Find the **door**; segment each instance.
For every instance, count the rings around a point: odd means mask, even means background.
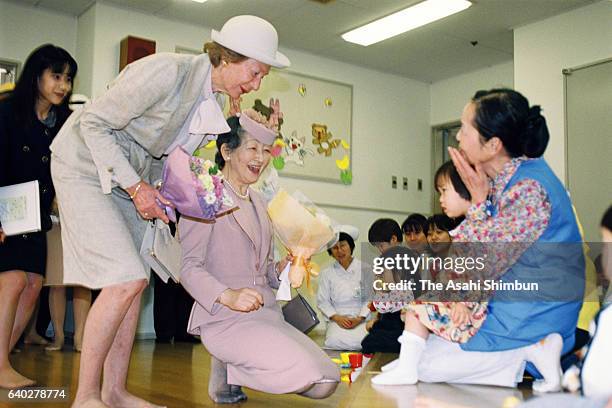
[[[448,152],[448,147],[458,147],[456,136],[460,128],[460,122],[454,122],[437,126],[432,128],[432,150],[433,154],[432,169],[432,175],[431,179],[433,184],[435,181],[434,176],[438,168],[444,163],[450,159]],[[432,186],[432,214],[437,214],[442,212],[439,201],[439,195],[435,189],[435,186]]]

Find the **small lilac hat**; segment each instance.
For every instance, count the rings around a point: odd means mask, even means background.
[[[225,23],[220,31],[212,30],[211,37],[213,41],[229,49],[263,63],[279,68],[284,68],[290,66],[290,61],[285,55],[278,51],[278,35],[276,29],[267,21],[259,17],[251,15],[239,15],[231,18]]]
[[[264,144],[268,145],[272,145],[277,137],[277,133],[273,130],[256,121],[250,117],[244,110],[239,115],[239,122],[242,128],[255,139]]]

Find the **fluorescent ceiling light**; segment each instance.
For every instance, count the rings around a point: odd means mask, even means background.
[[[208,0],[191,0],[198,3],[203,3],[207,1]]]
[[[387,16],[363,26],[343,34],[342,38],[346,41],[366,46],[376,43],[443,18],[469,8],[473,4],[469,1],[465,0],[427,0],[420,3]]]

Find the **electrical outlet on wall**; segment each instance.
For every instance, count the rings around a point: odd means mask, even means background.
[[[403,190],[408,190],[408,179],[407,177],[403,177]]]
[[[397,178],[396,176],[392,176],[392,189],[397,189]]]
[[[417,187],[418,191],[422,191],[423,189],[423,184],[422,179],[418,179],[417,182]]]

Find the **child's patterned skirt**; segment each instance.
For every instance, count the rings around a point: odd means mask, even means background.
[[[434,302],[414,301],[408,307],[408,312],[412,312],[426,328],[438,336],[455,343],[464,343],[474,336],[485,321],[487,314],[487,302],[461,302],[467,306],[470,311],[470,321],[462,325],[456,325],[452,322],[451,315],[451,308],[454,302]]]

